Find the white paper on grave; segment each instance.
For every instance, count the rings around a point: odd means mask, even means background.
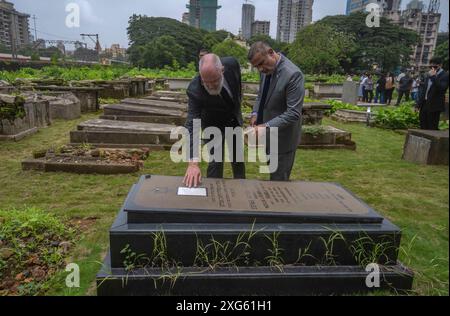
[[[207,189],[205,188],[195,188],[179,187],[178,190],[178,195],[181,196],[186,196],[203,197],[207,197]]]

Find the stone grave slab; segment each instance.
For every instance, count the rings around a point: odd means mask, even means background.
[[[159,108],[147,106],[134,105],[128,104],[114,104],[110,105],[105,105],[104,110],[105,115],[131,116],[153,116],[157,115],[157,116],[180,117],[186,117],[186,113],[178,109],[170,108]]]
[[[138,106],[149,107],[159,109],[170,109],[183,111],[187,111],[187,104],[185,103],[181,103],[171,102],[160,100],[136,99],[135,99],[128,98],[121,101],[121,104]]]
[[[156,222],[221,223],[228,222],[235,223],[264,222],[295,223],[314,222],[334,222],[347,223],[382,222],[383,218],[377,214],[368,206],[338,185],[329,183],[291,182],[268,182],[249,180],[234,180],[204,179],[203,187],[208,191],[208,197],[179,196],[177,189],[182,186],[182,177],[147,176],[142,178],[133,189],[126,201],[124,210],[128,215],[129,223]]]
[[[169,149],[176,140],[171,140],[170,137],[171,132],[174,127],[173,125],[145,123],[138,122],[120,121],[96,119],[79,124],[76,130],[70,133],[71,145],[77,145],[87,143],[97,147],[126,148],[140,148],[147,147],[156,150]]]

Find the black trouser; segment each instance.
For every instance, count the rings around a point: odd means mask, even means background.
[[[400,91],[399,89],[398,93],[398,97],[396,105],[399,106],[401,102],[404,95],[405,97],[406,102],[408,102],[410,98],[410,91]]]
[[[272,181],[289,181],[293,167],[295,161],[296,151],[291,152],[282,154],[278,154],[278,170],[271,174],[270,179]]]
[[[419,115],[420,119],[420,128],[424,130],[439,130],[439,127],[441,112],[428,112],[421,110]]]
[[[208,178],[218,179],[222,179],[224,175],[225,147],[225,133],[226,132],[222,131],[222,158],[221,162],[213,161],[209,163],[207,173]],[[233,174],[235,179],[245,179],[246,177],[245,162],[237,162],[237,157],[239,156],[236,149],[237,141],[236,136],[234,136],[233,143],[233,155],[231,164],[232,166]],[[210,153],[212,155],[214,155],[214,148],[211,148]],[[241,156],[244,156],[243,152]],[[243,146],[241,149],[243,150]]]
[[[373,91],[374,90],[364,90],[363,94],[364,94],[363,102],[371,103],[373,99],[374,96]]]
[[[385,91],[385,103],[388,105],[390,105],[392,101],[393,95],[393,93],[395,89],[390,89]]]

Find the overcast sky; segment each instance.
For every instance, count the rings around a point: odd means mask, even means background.
[[[36,23],[38,32],[38,38],[80,40],[79,33],[98,33],[103,48],[117,42],[123,46],[128,48],[128,40],[126,32],[129,17],[134,13],[152,16],[160,16],[169,17],[180,20],[183,12],[185,13],[187,0],[49,0],[7,0],[14,3],[17,10],[37,17]],[[241,22],[241,8],[243,1],[239,0],[219,0],[219,4],[223,5],[218,14],[218,29],[225,29],[237,35]],[[277,23],[277,6],[278,0],[252,0],[256,7],[256,20],[271,20],[271,35],[275,38]],[[314,9],[314,22],[328,15],[344,14],[347,0],[315,0]],[[67,4],[72,2],[78,3],[81,9],[81,19],[79,28],[68,28],[65,24],[67,14],[65,10]],[[441,29],[446,31],[449,18],[449,0],[441,0],[441,11],[443,15]],[[410,0],[403,0],[404,7]],[[33,29],[33,19],[29,20]],[[93,43],[88,42],[91,47]]]

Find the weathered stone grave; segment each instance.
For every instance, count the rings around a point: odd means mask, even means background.
[[[376,113],[371,112],[371,113],[366,112],[368,111],[362,111],[350,110],[340,109],[335,112],[331,117],[332,119],[340,122],[349,123],[363,123],[367,124],[369,121],[369,125],[373,125],[375,121],[376,117]]]
[[[243,180],[204,179],[200,190],[183,195],[182,177],[144,176],[132,188],[115,222],[110,229],[110,249],[103,267],[97,276],[97,294],[101,296],[136,296],[185,295],[198,296],[301,295],[333,295],[363,293],[374,291],[365,284],[369,274],[365,268],[370,264],[377,264],[380,270],[380,290],[405,291],[412,289],[413,273],[397,261],[402,234],[400,229],[377,213],[351,193],[338,185],[329,183],[289,182],[270,182]]]
[[[183,103],[187,103],[188,102],[188,98],[186,94],[186,92],[176,91],[157,90],[153,92],[150,96],[145,97],[144,99],[155,100],[159,100],[173,102]]]
[[[80,101],[81,113],[85,113],[96,112],[99,110],[99,94],[100,88],[90,87],[82,87],[60,86],[21,86],[20,90],[25,92],[30,91],[36,91],[45,93],[50,92],[69,92],[74,94]]]
[[[79,124],[77,130],[70,132],[71,145],[89,144],[96,147],[119,148],[142,148],[142,147],[154,149],[170,149],[172,145],[176,140],[170,140],[171,130],[176,127],[172,125],[123,121],[96,119]]]
[[[328,104],[320,102],[310,102],[308,103],[304,103],[302,112],[303,124],[306,125],[321,125],[326,111],[331,110],[332,106]]]
[[[342,102],[350,104],[357,105],[359,97],[358,98],[359,86],[359,82],[347,81],[343,83],[343,87]]]
[[[344,131],[331,126],[312,125],[314,126],[303,126],[301,142],[299,148],[304,149],[343,149],[356,150],[356,143],[352,139],[352,133]]]
[[[59,148],[42,151],[34,152],[32,159],[27,159],[22,162],[22,170],[33,170],[45,172],[64,172],[80,174],[122,174],[138,172],[143,166],[144,162],[148,157],[149,153],[149,149],[92,149],[83,145],[81,146],[63,146]]]
[[[37,93],[35,92],[27,92],[23,95],[34,95],[38,94],[40,98],[49,102],[49,106],[50,116],[51,120],[58,119],[68,120],[72,120],[81,117],[81,105],[80,101],[73,93],[69,92],[41,92]]]
[[[410,162],[427,165],[449,165],[449,131],[439,131],[417,130],[409,130],[406,139],[404,148],[403,159]]]
[[[43,128],[49,126],[51,123],[49,102],[35,95],[26,97],[22,96],[4,95],[0,95],[0,105],[3,109],[0,119],[0,140],[12,140],[17,141],[27,136],[37,132],[38,128]]]
[[[343,95],[343,84],[323,83],[315,83],[314,85],[313,96],[316,98],[323,99],[332,98],[337,99],[341,99]]]

